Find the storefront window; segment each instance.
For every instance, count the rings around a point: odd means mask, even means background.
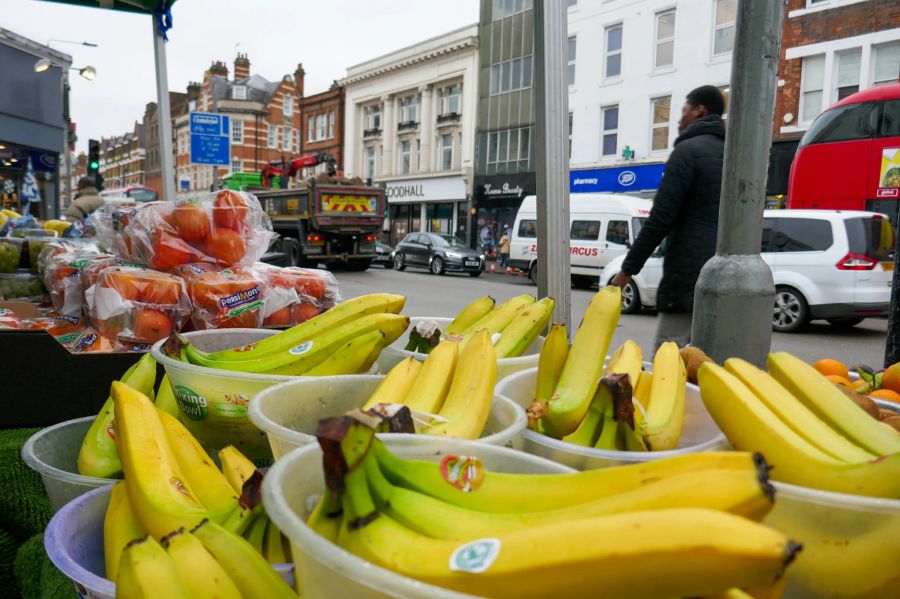
[[[410,209],[411,213],[410,224],[410,231],[423,231],[421,220],[421,204],[415,203],[417,204],[411,204]]]
[[[391,234],[390,245],[395,245],[401,241],[409,232],[409,204],[392,205],[390,210],[391,220]]]
[[[435,203],[427,205],[427,221],[428,231],[438,233],[451,234],[455,233],[452,229],[453,207],[453,203]]]

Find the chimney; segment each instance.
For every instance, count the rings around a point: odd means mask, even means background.
[[[187,89],[187,100],[198,100],[200,95],[201,84],[197,82],[189,82]]]
[[[305,72],[303,68],[302,63],[299,63],[294,73],[294,78],[296,89],[297,89],[298,97],[303,98],[304,96],[304,82]]]
[[[240,81],[250,77],[250,62],[246,54],[241,54],[239,52],[234,61],[234,81]]]
[[[212,75],[220,76],[227,79],[228,75],[228,69],[225,63],[221,61],[214,61],[209,69],[209,73]]]

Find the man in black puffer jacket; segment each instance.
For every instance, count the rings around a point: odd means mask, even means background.
[[[687,96],[679,123],[679,135],[675,142],[649,216],[623,262],[622,269],[612,280],[613,285],[625,287],[634,275],[638,274],[654,250],[666,239],[663,275],[658,291],[656,304],[659,315],[655,348],[670,339],[683,346],[690,342],[694,288],[703,265],[715,254],[724,150],[725,130],[721,116],[724,110],[724,99],[720,90],[712,86],[702,86],[690,92]]]

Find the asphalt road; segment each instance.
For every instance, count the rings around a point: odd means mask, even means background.
[[[479,279],[461,275],[434,276],[424,270],[408,269],[402,272],[375,267],[363,273],[335,272],[345,298],[378,291],[402,294],[408,297],[404,313],[414,316],[433,316],[452,317],[469,302],[484,295],[490,295],[500,302],[523,293],[535,293],[536,289],[525,276],[484,273]],[[788,351],[808,361],[829,357],[840,359],[849,365],[863,363],[879,368],[883,359],[887,320],[868,319],[850,330],[840,331],[822,321],[811,323],[802,333],[794,334],[773,333],[772,348],[776,351]],[[613,347],[630,338],[637,342],[647,355],[652,349],[656,325],[654,312],[646,312],[633,315],[622,315],[613,342]],[[579,322],[594,292],[572,289],[572,315],[574,324]]]

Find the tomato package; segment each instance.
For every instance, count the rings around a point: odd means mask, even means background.
[[[100,271],[96,284],[89,288],[85,294],[88,315],[93,325],[101,335],[111,339],[142,344],[150,344],[168,336],[171,332],[180,330],[191,313],[191,305],[183,280],[177,276],[145,269],[113,266]]]
[[[309,269],[294,267],[280,268],[258,263],[254,268],[263,280],[263,297],[265,301],[265,313],[264,326],[281,327],[302,323],[330,308],[340,301],[339,284],[330,272],[318,269]]]
[[[178,268],[173,271],[184,278],[193,307],[192,324],[198,330],[217,328],[257,328],[263,325],[265,301],[262,296],[261,280],[253,270],[237,267],[226,269],[215,269],[207,264],[189,264]]]
[[[220,268],[235,266],[250,266],[266,252],[274,235],[269,217],[262,209],[257,199],[251,194],[229,190],[223,190],[218,192],[175,202],[158,202],[142,205],[131,216],[125,230],[127,239],[140,260],[156,270],[169,271],[182,265],[194,263],[212,264]]]
[[[138,264],[142,263],[135,250],[137,244],[134,242],[130,226],[132,217],[138,211],[138,204],[131,202],[109,202],[93,212],[88,218],[95,232],[95,239],[107,247],[125,263]]]
[[[107,254],[99,253],[98,249],[77,249],[65,252],[52,254],[47,258],[43,278],[44,283],[54,307],[61,315],[78,318],[83,315],[83,282],[82,271],[96,263],[103,265],[109,265],[115,258]]]

